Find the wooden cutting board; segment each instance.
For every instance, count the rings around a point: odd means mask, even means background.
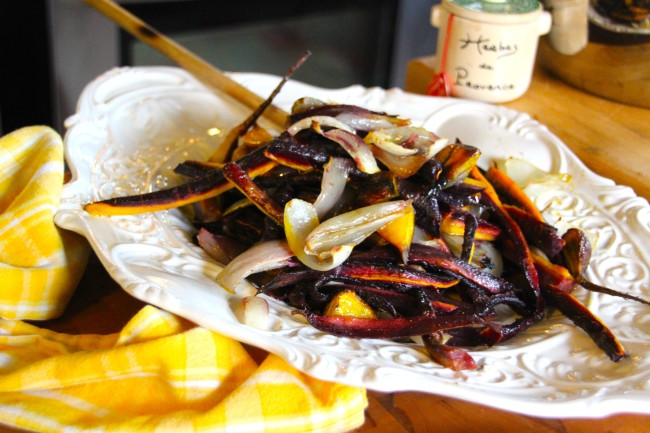
[[[574,55],[564,55],[557,52],[550,46],[545,37],[540,38],[537,61],[543,67],[562,80],[577,88],[607,99],[639,107],[650,108],[650,35],[619,35],[602,30],[595,26],[591,26],[589,41],[585,49]]]

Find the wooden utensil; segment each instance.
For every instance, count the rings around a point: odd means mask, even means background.
[[[263,103],[264,99],[230,78],[218,69],[184,47],[159,32],[111,0],[82,0],[101,13],[138,39],[160,52],[185,69],[210,88],[223,92],[250,108],[255,109]],[[269,105],[262,115],[282,129],[286,127],[288,115],[285,111],[273,105]]]

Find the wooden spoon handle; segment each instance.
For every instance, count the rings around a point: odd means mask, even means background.
[[[264,102],[263,98],[236,82],[212,65],[171,39],[165,36],[111,0],[82,0],[87,4],[91,6],[138,39],[154,48],[181,66],[210,88],[220,90],[250,108],[255,109]],[[285,111],[273,105],[269,105],[263,115],[281,128],[286,127],[288,115]]]

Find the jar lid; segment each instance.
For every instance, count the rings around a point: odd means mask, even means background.
[[[499,14],[525,14],[533,12],[539,9],[542,5],[536,0],[449,0],[449,3],[462,8],[477,12]]]

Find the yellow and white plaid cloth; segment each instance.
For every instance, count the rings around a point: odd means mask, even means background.
[[[258,366],[240,343],[190,323],[152,306],[146,306],[117,334],[104,336],[90,335],[62,335],[21,322],[2,321],[0,325],[2,356],[0,364],[0,420],[10,425],[42,432],[83,431],[124,432],[278,432],[345,432],[363,424],[366,395],[362,389],[316,380],[293,369],[277,356],[271,354]]]
[[[47,319],[59,316],[63,311],[86,266],[89,250],[87,242],[80,235],[57,228],[52,220],[58,205],[63,184],[64,168],[63,147],[61,137],[51,128],[44,126],[34,126],[20,129],[0,138],[0,283],[0,317],[11,319]]]
[[[62,311],[70,293],[52,295],[63,287],[72,291],[87,261],[82,252],[84,244],[49,225],[62,183],[61,140],[47,127],[24,128],[2,138],[1,170],[2,248],[2,318],[0,322],[0,424],[38,432],[221,432],[228,433],[283,432],[347,432],[363,424],[367,401],[364,389],[314,379],[294,369],[276,355],[269,355],[259,366],[240,343],[151,306],[145,306],[117,335],[72,335],[53,332],[13,318]],[[41,276],[36,270],[47,269],[47,276]],[[21,238],[24,250],[17,248]],[[42,210],[44,215],[31,219]],[[30,185],[35,179],[40,179],[37,185]]]

